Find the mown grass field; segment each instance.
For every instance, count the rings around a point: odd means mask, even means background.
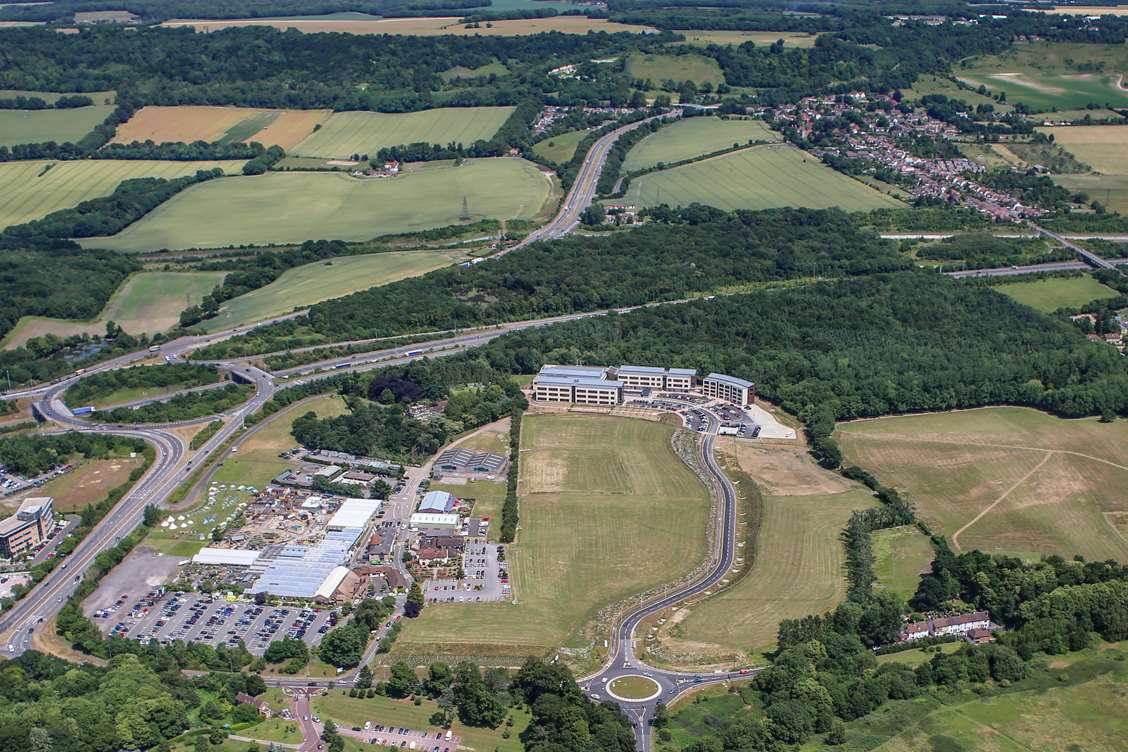
[[[911,700],[889,702],[875,712],[846,725],[846,743],[832,748],[849,752],[1117,752],[1123,749],[1128,727],[1128,715],[1123,712],[1128,700],[1128,653],[1123,642],[1064,656],[1053,656],[1043,662],[1049,667],[1036,670],[1033,675],[1009,688],[983,697],[969,691],[949,693],[939,697],[931,694]],[[799,748],[803,752],[821,752],[828,748],[818,735]]]
[[[131,119],[118,127],[112,143],[124,143],[151,140],[157,143],[172,142],[190,143],[199,140],[210,142],[230,143],[256,141],[266,146],[278,145],[288,150],[312,133],[315,126],[330,117],[330,110],[284,110],[213,106],[186,106],[146,106],[137,111]]]
[[[1043,312],[1049,313],[1064,307],[1078,307],[1095,300],[1116,297],[1117,292],[1088,275],[1068,277],[1052,277],[1025,282],[993,285],[994,289],[1021,303]]]
[[[521,524],[517,542],[508,553],[517,604],[429,605],[420,618],[407,622],[392,652],[396,654],[505,655],[544,654],[560,646],[587,647],[591,641],[584,629],[600,608],[660,584],[671,582],[694,567],[705,554],[705,532],[708,503],[706,491],[694,474],[674,454],[670,445],[673,428],[653,422],[588,415],[526,416],[522,427]]]
[[[1092,126],[1072,126],[1041,128],[1036,130],[1053,135],[1056,143],[1072,153],[1082,161],[1091,165],[1101,173],[1124,175],[1128,173],[1128,126],[1116,125],[1096,125]]]
[[[91,106],[67,109],[19,110],[0,109],[0,146],[54,141],[59,143],[76,142],[104,121],[114,109],[113,105],[96,104]]]
[[[197,162],[168,162],[144,160],[88,160],[65,162],[36,161],[11,162],[0,164],[0,228],[41,218],[54,211],[73,207],[83,201],[111,194],[121,181],[132,178],[149,177],[172,178],[195,174],[196,170],[220,167],[230,174],[242,169],[243,161]]]
[[[764,495],[761,528],[755,542],[755,560],[750,571],[734,585],[674,616],[674,652],[719,654],[751,656],[771,648],[775,643],[779,624],[782,620],[830,610],[845,597],[846,585],[843,575],[844,552],[839,537],[852,511],[874,505],[871,494],[858,485],[832,494],[821,493],[779,496]],[[749,557],[753,553],[745,546],[741,554]]]
[[[294,29],[306,33],[336,32],[358,34],[383,34],[421,36],[451,35],[514,36],[554,32],[577,34],[585,34],[591,31],[644,33],[648,27],[614,22],[584,16],[562,15],[549,18],[493,20],[488,28],[483,22],[478,28],[467,28],[458,16],[379,19],[320,18],[203,20],[191,19],[173,19],[162,24],[167,27],[191,26],[200,32],[209,32],[231,27],[268,26],[281,30]],[[499,10],[496,4],[490,9]]]
[[[715,59],[697,54],[676,55],[666,54],[644,54],[640,53],[629,56],[626,63],[626,71],[629,76],[635,79],[651,80],[656,86],[667,80],[678,82],[690,80],[698,84],[709,83],[715,86],[724,82],[724,75]]]
[[[421,142],[445,145],[454,141],[468,146],[478,140],[487,140],[493,136],[513,111],[514,107],[469,107],[465,108],[442,108],[410,113],[341,112],[332,114],[323,124],[321,128],[296,145],[292,151],[294,155],[344,159],[354,154],[367,154],[374,158],[380,148]]]
[[[371,699],[349,698],[346,690],[331,690],[328,695],[315,698],[312,702],[312,710],[322,718],[333,718],[339,725],[348,728],[364,725],[366,721],[387,726],[408,728],[436,733],[442,729],[430,723],[430,716],[438,710],[437,702],[425,699],[418,707],[409,700],[397,700],[386,697],[375,697]],[[514,722],[507,740],[501,736],[507,728],[504,724],[497,729],[467,727],[456,720],[450,729],[463,740],[460,748],[492,752],[521,752],[523,747],[517,736],[530,724],[530,714],[521,709],[512,709],[508,712]]]
[[[873,532],[872,545],[875,561],[874,565],[880,587],[891,590],[907,600],[916,591],[921,573],[927,571],[933,559],[933,549],[927,537],[914,525],[908,525]]]
[[[731,147],[735,144],[745,145],[749,140],[766,141],[781,141],[781,135],[767,127],[762,120],[723,119],[714,117],[694,117],[675,122],[644,138],[630,149],[621,169],[625,173],[652,167],[661,163],[670,164]]]
[[[985,85],[992,93],[1005,92],[1010,103],[1022,101],[1035,112],[1083,108],[1090,103],[1120,107],[1128,106],[1128,91],[1120,87],[1121,76],[1128,73],[1128,46],[1041,42],[1016,45],[1001,54],[970,58],[960,62],[955,70],[956,77],[974,87]]]
[[[727,210],[742,209],[762,209],[792,206],[815,208],[838,207],[851,212],[886,207],[903,207],[902,203],[827,167],[816,158],[788,144],[759,146],[663,171],[648,174],[631,181],[622,203],[650,206],[665,203],[674,206],[685,206],[696,202]]]
[[[272,243],[295,243],[310,239],[364,240],[387,234],[405,233],[462,223],[464,198],[471,222],[486,218],[509,219],[536,219],[554,192],[552,181],[527,161],[510,158],[469,160],[460,167],[437,166],[389,179],[357,179],[341,173],[276,173],[211,181],[185,190],[115,237],[83,239],[83,246],[132,252]]]
[[[588,130],[577,130],[546,138],[534,144],[533,149],[535,153],[542,157],[558,164],[562,164],[572,159],[579,144],[587,134]]]
[[[24,316],[3,341],[3,348],[15,348],[32,338],[52,334],[62,337],[83,333],[104,334],[106,322],[112,321],[132,335],[159,333],[178,324],[180,311],[199,303],[226,275],[222,272],[142,272],[130,276],[114,294],[96,319],[84,322],[38,316]]]
[[[990,104],[998,110],[1003,112],[1012,110],[1009,104],[996,102],[992,97],[980,94],[972,89],[962,88],[953,81],[945,77],[929,74],[921,74],[911,88],[901,91],[905,100],[918,100],[926,95],[937,94],[963,100],[974,106],[981,104]]]
[[[13,512],[25,498],[35,496],[52,496],[56,512],[77,512],[87,505],[101,501],[109,491],[128,481],[130,473],[143,463],[142,457],[117,456],[96,460],[84,460],[73,470],[47,482],[42,487],[3,499],[3,506],[6,512]]]
[[[345,257],[313,263],[286,271],[273,283],[226,302],[217,316],[202,323],[207,331],[216,331],[265,319],[332,298],[341,297],[357,291],[418,275],[451,264],[465,256],[460,251],[441,250],[380,253]]]
[[[711,44],[724,45],[738,45],[750,41],[757,45],[769,46],[778,40],[783,39],[786,47],[810,48],[814,46],[817,35],[804,33],[769,31],[715,30],[678,30],[674,32],[686,36],[686,43],[701,46],[707,46]]]
[[[497,59],[490,62],[472,69],[464,66],[455,66],[439,74],[440,78],[445,82],[449,82],[455,79],[465,79],[485,77],[492,75],[500,77],[510,74],[509,69]]]
[[[947,536],[954,548],[1035,558],[1054,553],[1069,558],[1078,553],[1092,560],[1115,559],[1128,562],[1128,432],[1128,422],[1101,423],[1096,419],[1064,420],[1027,408],[1002,407],[937,414],[892,417],[840,424],[835,434],[849,463],[872,472],[881,482],[897,489],[916,506],[918,515],[937,533]]]

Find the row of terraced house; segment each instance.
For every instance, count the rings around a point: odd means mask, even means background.
[[[697,387],[697,375],[694,369],[625,365],[611,367],[544,365],[534,379],[532,385],[532,397],[534,401],[580,404],[600,406],[613,406],[624,403],[624,393],[641,393],[645,391],[689,392]],[[723,399],[741,407],[751,406],[755,397],[755,385],[748,381],[723,374],[711,373],[700,381],[700,391],[706,396]]]

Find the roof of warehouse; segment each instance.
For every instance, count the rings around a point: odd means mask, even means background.
[[[357,499],[351,498],[346,500],[329,521],[328,526],[333,527],[364,527],[380,508],[381,501],[373,499]]]
[[[316,590],[315,597],[321,597],[327,599],[331,598],[338,587],[348,574],[350,570],[343,566],[337,566],[328,574]]]
[[[447,492],[435,490],[425,494],[419,507],[420,513],[448,513],[453,506],[454,500],[453,495]]]
[[[752,382],[742,379],[724,374],[716,373],[711,373],[705,379],[718,381],[745,388],[750,388],[754,386]]]
[[[259,558],[260,552],[256,551],[205,547],[192,557],[192,564],[250,566]]]

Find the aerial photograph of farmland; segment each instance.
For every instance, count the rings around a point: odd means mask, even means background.
[[[1128,0],[1017,3],[992,0],[152,0],[29,0],[0,5],[0,752],[918,752],[1128,752],[1128,689]]]

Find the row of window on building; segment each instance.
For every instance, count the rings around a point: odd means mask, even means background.
[[[670,368],[624,365],[615,367],[544,365],[534,379],[532,385],[533,399],[537,401],[609,406],[621,404],[626,393],[654,390],[670,392],[689,392],[696,387],[697,376],[693,369]],[[701,391],[706,396],[725,400],[743,408],[753,404],[756,385],[744,379],[712,372],[701,381]]]

